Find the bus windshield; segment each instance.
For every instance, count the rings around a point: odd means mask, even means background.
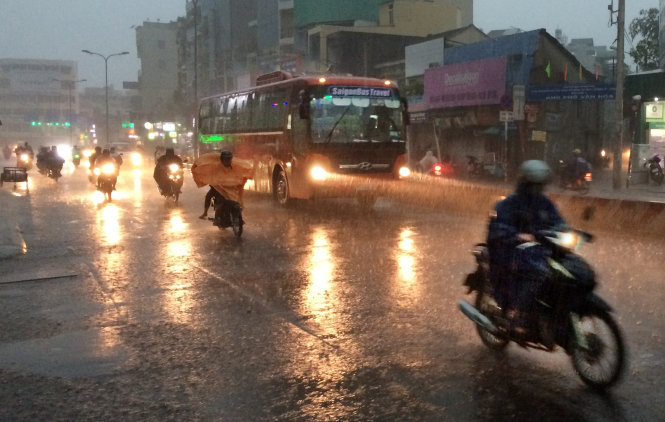
[[[310,96],[312,143],[405,143],[405,138],[400,99],[394,89],[379,87],[356,87],[318,86],[311,89]]]

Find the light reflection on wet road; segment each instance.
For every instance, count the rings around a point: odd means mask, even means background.
[[[65,285],[77,292],[64,307],[87,309],[85,317],[53,330],[93,329],[90,342],[95,355],[117,360],[118,373],[107,373],[111,383],[135,385],[136,392],[119,391],[119,397],[161,394],[166,409],[181,407],[191,410],[192,421],[202,414],[237,420],[262,419],[359,420],[496,420],[511,413],[518,416],[550,411],[578,420],[606,420],[615,413],[604,409],[604,402],[581,390],[566,357],[510,350],[510,363],[497,362],[482,346],[471,325],[456,309],[456,301],[463,297],[462,276],[474,268],[469,248],[484,237],[486,222],[395,206],[380,200],[375,211],[364,215],[351,201],[324,201],[289,210],[276,208],[263,196],[248,195],[244,217],[248,224],[240,242],[227,230],[220,230],[198,219],[206,189],[197,189],[187,177],[181,204],[175,205],[158,196],[151,169],[123,171],[112,203],[95,205],[90,198],[92,190],[81,167],[56,184],[33,172],[31,187],[33,214],[25,235],[30,252],[20,261],[29,264],[69,265],[90,270]],[[611,279],[618,267],[611,256],[591,250],[605,285],[601,293],[617,307],[626,329],[641,321],[643,335],[636,339],[642,356],[651,352],[652,358],[634,361],[637,367],[663,375],[663,357],[643,321],[662,318],[664,311],[652,308],[664,294],[631,290],[630,302],[621,303],[623,281]],[[636,408],[654,397],[641,377],[618,388],[620,401],[637,416],[633,420],[652,413]],[[663,254],[654,249],[663,241],[644,241],[648,252],[631,255],[631,260],[645,267]],[[60,285],[52,283],[33,288],[46,304]],[[638,304],[649,296],[650,309],[641,314]],[[503,400],[512,406],[505,415],[501,409]],[[560,404],[570,399],[572,411]],[[663,384],[654,374],[648,381]],[[101,311],[90,303],[102,303]]]

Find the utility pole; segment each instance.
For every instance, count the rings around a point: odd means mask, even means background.
[[[615,122],[616,128],[613,163],[613,190],[620,190],[622,183],[622,165],[623,143],[623,96],[624,74],[624,41],[625,19],[625,0],[618,0],[617,22],[617,58],[615,108]],[[613,13],[612,6],[610,6],[610,12]]]

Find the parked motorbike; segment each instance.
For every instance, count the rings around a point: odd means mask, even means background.
[[[467,155],[467,164],[466,169],[469,176],[478,178],[499,179],[504,177],[505,173],[503,166],[499,163],[490,164],[486,165],[480,160],[476,157],[471,155]]]
[[[173,163],[169,164],[167,169],[168,181],[165,185],[163,190],[160,190],[161,195],[165,196],[167,198],[172,198],[175,203],[177,203],[180,195],[183,184],[184,178],[183,180],[184,173],[183,169],[179,164]]]
[[[458,303],[461,311],[476,324],[477,332],[485,345],[494,350],[502,350],[512,341],[523,347],[554,352],[559,345],[571,358],[573,367],[584,382],[589,386],[600,389],[609,387],[619,380],[625,365],[625,350],[623,336],[611,313],[613,308],[593,292],[597,282],[589,264],[573,252],[584,243],[592,239],[591,234],[578,230],[557,229],[539,233],[536,241],[520,244],[519,248],[544,247],[549,251],[548,262],[551,276],[535,301],[537,308],[529,316],[527,332],[511,330],[509,314],[496,300],[495,289],[489,278],[489,252],[486,244],[478,244],[472,249],[478,265],[476,271],[466,277],[464,284],[468,289],[467,293],[476,292],[475,307],[463,300]]]
[[[112,193],[114,189],[114,185],[117,179],[117,165],[111,162],[106,162],[100,167],[95,167],[93,172],[96,177],[97,183],[97,189],[104,194],[104,199],[110,202],[112,201]]]
[[[649,175],[652,181],[654,181],[659,187],[663,183],[664,175],[663,169],[660,165],[660,159],[658,155],[654,155],[653,157],[648,160],[644,163],[644,167],[648,166],[649,170]]]
[[[222,229],[232,227],[233,232],[236,237],[240,238],[243,232],[244,221],[242,218],[242,208],[238,202],[227,200],[222,198],[222,201],[218,201],[214,196],[211,201],[211,205],[215,211],[215,216],[207,218],[214,223],[212,224]]]

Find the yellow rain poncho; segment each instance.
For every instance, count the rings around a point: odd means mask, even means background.
[[[207,185],[210,185],[227,199],[238,202],[242,205],[242,195],[245,182],[254,177],[254,168],[252,162],[247,160],[237,158],[233,157],[230,169],[221,164],[219,153],[208,153],[201,156],[194,161],[191,170],[192,175],[195,182],[199,188]]]

